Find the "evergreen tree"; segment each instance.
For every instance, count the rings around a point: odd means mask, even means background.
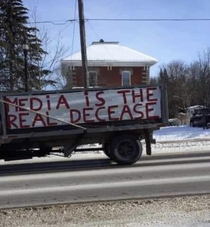
[[[0,90],[10,91],[11,92],[16,91],[20,91],[24,90],[25,79],[24,66],[24,59],[23,44],[27,43],[29,47],[27,58],[28,66],[28,86],[30,90],[41,90],[44,85],[50,84],[54,84],[54,81],[48,81],[43,78],[50,72],[40,67],[40,63],[42,59],[43,54],[46,54],[41,45],[41,41],[36,35],[38,31],[37,28],[28,26],[27,22],[28,18],[28,9],[23,6],[22,0],[1,0],[0,3]]]

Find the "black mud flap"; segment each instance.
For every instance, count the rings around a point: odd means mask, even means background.
[[[64,152],[64,157],[70,157],[72,153],[77,147],[80,141],[82,140],[86,133],[86,131],[83,132],[83,133],[77,136],[73,143],[69,144],[68,144],[65,146],[64,147],[63,154]]]
[[[144,130],[145,137],[146,147],[146,151],[147,155],[151,155],[152,154],[151,145],[151,138],[149,130]]]

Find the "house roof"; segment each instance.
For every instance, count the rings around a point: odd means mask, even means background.
[[[157,61],[156,59],[152,57],[132,49],[125,46],[120,45],[118,42],[105,42],[101,41],[103,42],[94,42],[89,46],[87,48],[87,52],[88,66],[151,66],[158,62]],[[63,63],[68,63],[73,66],[81,66],[81,52],[79,51],[68,57],[62,60]]]

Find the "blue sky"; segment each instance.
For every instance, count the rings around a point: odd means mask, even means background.
[[[158,59],[158,64],[152,67],[151,72],[151,76],[157,75],[160,65],[175,60],[182,60],[188,62],[195,60],[200,52],[204,51],[210,44],[210,21],[197,22],[113,22],[91,21],[86,23],[86,35],[87,45],[91,45],[92,41],[98,41],[101,37],[106,41],[119,41],[121,44],[147,54]],[[84,0],[85,17],[88,18],[175,18],[210,18],[210,0],[102,0]],[[42,21],[49,20],[53,21],[70,19],[74,19],[74,10],[75,0],[23,0],[24,5],[30,10],[29,13],[37,6],[37,21]],[[48,24],[42,25],[48,30],[50,37],[56,37],[61,30],[62,42],[70,50],[65,55],[69,56],[72,52],[73,22],[68,24],[59,26]],[[76,23],[75,35],[73,48],[73,52],[80,50],[80,43],[78,23]],[[78,12],[76,14],[78,18]]]

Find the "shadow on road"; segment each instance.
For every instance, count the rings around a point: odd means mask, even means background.
[[[63,172],[82,171],[86,170],[103,169],[127,168],[158,166],[172,165],[179,164],[206,163],[210,162],[210,159],[202,160],[186,160],[189,158],[197,158],[195,157],[201,158],[210,157],[210,152],[201,153],[178,154],[174,155],[163,155],[142,157],[136,164],[129,166],[122,166],[118,165],[110,159],[103,159],[81,160],[70,160],[37,163],[12,164],[5,165],[0,165],[0,176],[31,174],[44,173]],[[153,163],[152,161],[159,161]],[[85,154],[84,157],[85,159]]]

